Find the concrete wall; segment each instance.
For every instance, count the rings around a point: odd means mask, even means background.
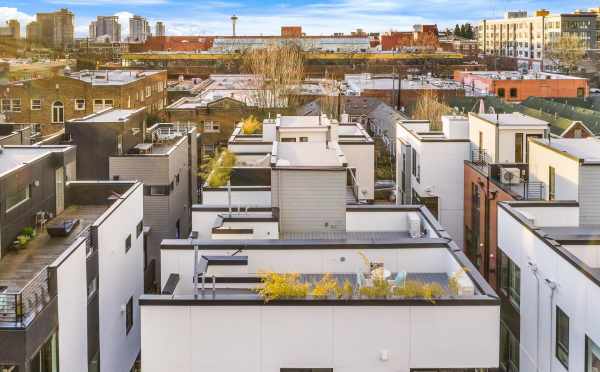
[[[271,191],[259,190],[255,191],[251,190],[237,190],[232,186],[231,199],[231,204],[235,206],[239,205],[242,206],[267,206],[271,205]],[[218,206],[228,205],[229,198],[227,189],[219,190],[210,189],[212,190],[202,190],[202,204],[207,205],[220,205]]]
[[[374,200],[374,187],[375,179],[374,172],[375,164],[374,145],[370,145],[358,144],[359,145],[345,144],[341,143],[340,147],[344,154],[348,163],[348,168],[356,168],[356,176],[358,183],[360,186],[360,198],[371,200]],[[367,191],[364,194],[363,191]]]
[[[579,200],[579,164],[577,160],[568,157],[552,150],[533,141],[529,144],[530,153],[529,158],[529,175],[530,181],[543,183],[545,192],[544,196],[547,200],[549,193],[549,166],[555,167],[556,183],[556,200]]]

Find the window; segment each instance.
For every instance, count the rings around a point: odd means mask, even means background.
[[[175,177],[175,184],[178,185],[179,185],[180,181],[180,176],[178,173]]]
[[[6,212],[11,211],[24,203],[30,199],[30,192],[31,190],[30,185],[27,185],[14,192],[7,194],[5,202],[6,208]]]
[[[586,337],[586,357],[585,364],[586,362],[585,372],[596,372],[600,371],[600,349],[590,338]]]
[[[520,305],[520,269],[502,250],[498,249],[499,255],[498,267],[499,284],[502,294],[508,298],[513,306],[518,310]]]
[[[281,141],[284,142],[296,142],[296,138],[282,138]]]
[[[518,92],[517,88],[510,88],[510,97],[513,98],[517,98],[518,94]]]
[[[41,110],[41,106],[42,104],[40,99],[32,99],[31,102],[31,106],[30,106],[32,111],[36,111]]]
[[[96,112],[101,111],[108,108],[112,108],[113,104],[113,100],[111,99],[95,99],[94,102],[93,107],[93,111]]]
[[[139,237],[140,235],[143,231],[143,220],[139,222],[136,227],[136,237]]]
[[[557,305],[556,310],[556,357],[568,371],[569,345],[569,318]]]
[[[57,101],[53,103],[52,108],[52,123],[64,123],[64,106],[62,102]]]
[[[574,138],[582,138],[583,136],[583,132],[581,128],[576,128],[574,131]]]
[[[585,95],[585,89],[583,88],[577,88],[577,97],[584,97]]]
[[[131,238],[131,234],[129,234],[125,241],[125,252],[127,253],[131,248],[131,243],[132,245]]]
[[[417,154],[415,149],[413,147],[412,152],[412,175],[415,176],[416,176],[416,160]]]
[[[519,372],[519,341],[512,333],[504,323],[505,322],[501,322],[500,335],[500,370],[504,372]]]
[[[497,92],[498,96],[498,97],[503,98],[505,97],[505,89],[503,88],[499,88]]]
[[[162,185],[156,185],[154,186],[144,186],[145,195],[156,196],[165,196],[169,195],[169,185],[164,186]]]
[[[151,95],[151,86],[147,86],[146,89],[146,98],[150,97]]]
[[[204,132],[207,132],[216,133],[220,132],[220,123],[211,121],[208,121],[204,123]]]
[[[13,99],[12,102],[12,111],[15,112],[21,112],[21,100],[19,99]]]
[[[132,298],[131,296],[126,305],[126,334],[128,334],[133,326],[133,296]]]
[[[299,138],[300,142],[308,142],[308,137],[301,137]]]
[[[7,99],[3,99],[1,100],[0,101],[0,112],[10,112],[11,110],[11,100]]]
[[[518,163],[522,163],[523,161],[523,141],[524,137],[523,133],[515,133],[515,162]]]
[[[555,200],[556,196],[556,181],[555,168],[550,166],[549,168],[548,175],[548,184],[549,194],[548,196],[549,200]]]
[[[58,338],[57,333],[53,333],[29,362],[30,367],[30,371],[35,372],[58,372],[59,357],[58,354]]]
[[[76,99],[75,102],[75,110],[77,111],[81,111],[85,110],[85,100],[83,99]]]

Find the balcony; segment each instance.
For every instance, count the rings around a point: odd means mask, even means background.
[[[490,178],[503,187],[503,189],[514,196],[516,200],[528,200],[532,201],[539,200],[544,200],[545,191],[544,187],[544,183],[540,182],[529,181],[528,168],[527,164],[517,163],[519,164],[493,164],[489,165]]]
[[[471,149],[471,162],[477,166],[481,168],[486,168],[491,162],[491,158],[485,149],[479,148],[475,149]]]

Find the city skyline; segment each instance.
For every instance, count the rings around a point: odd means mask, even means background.
[[[75,13],[75,37],[87,37],[89,24],[98,16],[118,16],[124,38],[129,32],[128,19],[135,14],[146,17],[153,26],[158,20],[165,23],[167,35],[227,35],[231,34],[230,16],[235,13],[239,18],[237,29],[239,35],[278,34],[282,25],[300,25],[309,34],[331,34],[335,32],[349,33],[359,27],[369,32],[385,32],[391,30],[405,30],[415,24],[438,24],[440,30],[455,24],[469,22],[476,24],[480,19],[501,17],[508,10],[533,10],[544,8],[554,12],[569,11],[597,6],[596,2],[587,0],[579,2],[575,5],[553,0],[549,1],[525,0],[496,1],[483,4],[474,0],[462,0],[450,3],[446,0],[407,1],[403,3],[386,0],[342,0],[327,2],[317,0],[304,2],[295,1],[285,2],[268,1],[268,5],[274,10],[269,15],[264,12],[265,2],[252,1],[243,3],[232,0],[211,1],[199,4],[186,0],[131,0],[126,4],[113,0],[45,0],[26,2],[0,0],[0,23],[12,18],[20,20],[23,34],[27,23],[33,21],[36,12],[53,11],[65,6]],[[331,22],[332,19],[345,19],[343,23]],[[185,16],[178,10],[186,9]]]

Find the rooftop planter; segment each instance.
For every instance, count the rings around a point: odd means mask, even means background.
[[[225,186],[230,180],[232,169],[236,162],[236,155],[228,150],[224,150],[217,154],[204,165],[203,166],[203,175],[206,179],[206,185],[211,188],[217,188]]]

